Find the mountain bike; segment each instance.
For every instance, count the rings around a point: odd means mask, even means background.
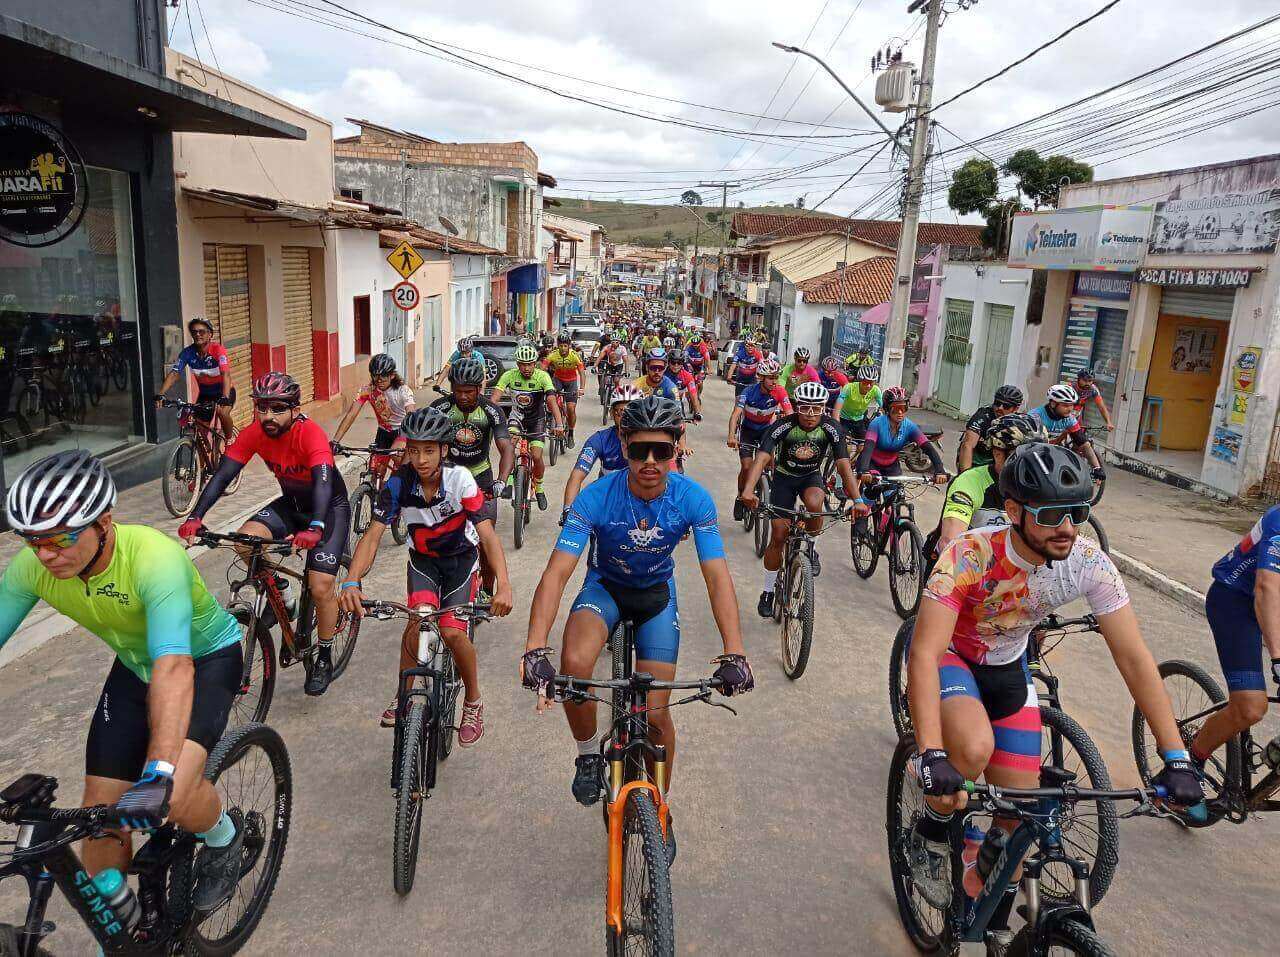
[[[608,841],[605,916],[606,952],[613,957],[636,953],[675,957],[674,918],[667,843],[671,816],[666,800],[667,775],[666,748],[649,741],[648,693],[660,690],[693,690],[697,693],[669,703],[670,708],[696,701],[737,713],[731,706],[711,698],[712,689],[720,686],[717,678],[678,682],[656,681],[650,673],[634,671],[634,624],[624,619],[610,635],[613,677],[605,682],[558,674],[548,691],[557,701],[574,703],[601,702],[612,708],[612,722],[601,743],[608,766],[604,812]],[[592,693],[593,689],[610,691],[611,701]]]
[[[1186,827],[1208,827],[1224,819],[1239,825],[1254,813],[1280,811],[1280,734],[1261,745],[1255,740],[1251,729],[1246,729],[1215,752],[1206,763],[1202,784],[1206,795],[1205,806],[1173,818]],[[1177,723],[1188,748],[1208,716],[1226,707],[1228,698],[1215,679],[1195,663],[1183,660],[1169,660],[1158,666],[1174,708]],[[1135,760],[1142,781],[1147,785],[1162,766],[1160,750],[1141,713],[1135,708],[1132,723],[1132,743]],[[1280,704],[1280,695],[1270,693],[1267,699],[1270,704]]]
[[[370,616],[384,621],[400,617],[419,621],[417,666],[401,671],[398,686],[390,788],[396,793],[393,845],[393,885],[397,894],[405,896],[413,889],[420,843],[423,804],[435,786],[439,765],[452,751],[455,715],[463,686],[454,661],[438,630],[438,618],[447,614],[466,618],[468,639],[472,641],[475,622],[488,620],[488,605],[468,604],[441,610],[418,612],[396,602],[363,601]]]
[[[349,447],[336,442],[331,444],[334,454],[343,456],[362,455],[366,456],[357,484],[350,496],[351,521],[348,548],[351,552],[361,536],[368,530],[378,495],[385,483],[389,468],[377,469],[379,458],[386,458],[402,450],[379,448],[372,445],[365,447]],[[402,511],[390,528],[396,544],[403,545],[409,536]]]
[[[1033,681],[1039,684],[1042,765],[1069,770],[1095,789],[1108,790],[1112,785],[1108,769],[1099,749],[1084,729],[1064,711],[1059,691],[1061,681],[1051,670],[1045,658],[1068,636],[1099,632],[1097,620],[1092,614],[1076,618],[1063,618],[1051,613],[1030,632],[1027,648],[1027,665]],[[1097,905],[1108,891],[1118,865],[1118,820],[1114,806],[1100,801],[1093,807],[1064,809],[1060,825],[1062,838],[1073,854],[1090,862],[1090,900]],[[907,662],[910,642],[916,620],[914,615],[900,626],[892,648],[889,669],[890,710],[900,739],[914,735],[907,699]],[[1065,899],[1073,893],[1070,881],[1054,870],[1042,879],[1041,894],[1051,899]]]
[[[224,809],[239,812],[245,836],[239,883],[230,901],[205,916],[193,910],[194,863],[200,840],[171,823],[151,831],[145,844],[135,853],[126,873],[136,878],[137,891],[124,906],[112,907],[86,872],[72,845],[84,838],[100,837],[121,824],[110,807],[54,808],[57,779],[35,773],[23,775],[0,792],[0,821],[19,826],[17,838],[0,864],[0,879],[22,875],[28,887],[29,902],[23,926],[0,924],[0,956],[35,957],[49,953],[40,946],[55,926],[44,918],[53,890],[59,889],[104,951],[114,954],[232,954],[245,946],[266,910],[277,881],[289,833],[292,808],[292,775],[287,749],[277,733],[263,724],[250,724],[228,731],[207,758],[204,774],[217,788]]]
[[[221,459],[227,443],[220,429],[214,423],[216,407],[213,403],[192,403],[178,399],[163,399],[160,403],[161,407],[177,409],[180,434],[168,457],[162,481],[162,494],[167,510],[176,518],[186,517]],[[238,489],[243,473],[242,469],[227,487],[225,494],[233,494]]]
[[[862,579],[870,579],[882,554],[888,558],[890,592],[895,609],[903,620],[916,613],[923,589],[925,561],[923,550],[924,537],[916,523],[912,499],[928,488],[938,488],[930,479],[919,476],[882,476],[873,484],[863,487],[863,496],[871,502],[871,515],[853,521],[850,532],[850,549],[855,570]]]
[[[754,533],[754,548],[756,557],[762,558],[768,546],[771,530],[771,525],[763,513],[764,507],[768,504],[771,490],[771,469],[766,468],[760,475],[754,490],[760,504],[757,508],[744,510],[742,522],[744,530]],[[758,452],[758,445],[747,444],[745,447]]]
[[[554,466],[559,456],[565,449],[565,434],[563,430],[559,432],[552,430],[550,435],[544,434],[537,437],[544,438],[546,460],[548,468]],[[548,401],[553,401],[559,403],[561,421],[567,423],[567,407],[558,393],[556,395],[549,397]],[[544,414],[550,417],[551,413],[548,409]]]
[[[931,461],[921,445],[914,443],[910,443],[903,447],[899,454],[900,461],[906,469],[919,475],[930,477],[934,474],[934,468]],[[923,433],[928,440],[935,445],[940,455],[942,450],[942,437],[945,433],[941,430],[930,430]]]
[[[602,425],[608,425],[610,418],[610,398],[617,389],[622,379],[622,372],[603,372],[598,373],[599,393],[601,408],[601,419]]]
[[[774,621],[780,625],[783,667],[788,678],[795,680],[802,676],[806,669],[812,645],[814,609],[813,560],[817,537],[807,529],[806,520],[812,518],[846,518],[841,510],[808,511],[801,502],[796,509],[785,509],[762,501],[760,522],[771,516],[791,520],[791,525],[783,549],[783,555],[777,578],[782,593],[774,595]],[[818,533],[833,527],[830,523]]]
[[[1076,787],[1071,771],[1049,766],[1041,768],[1041,788],[1008,789],[968,782],[969,806],[953,816],[950,825],[952,899],[948,907],[938,910],[919,895],[911,874],[908,845],[912,828],[924,812],[924,794],[919,782],[915,741],[909,737],[899,741],[891,762],[886,815],[891,876],[900,917],[913,944],[924,953],[957,953],[963,944],[987,944],[987,954],[1023,954],[1068,953],[1105,957],[1117,952],[1097,935],[1091,915],[1089,865],[1063,847],[1058,824],[1065,810],[1082,801],[1104,802],[1135,801],[1138,806],[1122,816],[1169,816],[1151,802],[1164,796],[1163,789],[1097,789]],[[1019,821],[975,899],[964,890],[966,827],[975,816],[996,816]],[[1015,878],[1020,865],[1025,924],[1009,942],[1001,942],[987,927]],[[1045,898],[1041,888],[1044,870],[1051,866],[1072,874],[1072,895],[1065,899]]]
[[[526,528],[531,520],[532,508],[534,460],[532,453],[531,441],[546,440],[546,431],[531,435],[525,433],[521,422],[514,419],[509,423],[509,431],[515,454],[515,465],[511,475],[511,501],[514,515],[513,528],[513,542],[516,549],[523,547]],[[547,445],[548,455],[551,448]]]
[[[303,573],[280,563],[281,558],[292,553],[292,540],[274,540],[241,533],[220,533],[204,530],[199,535],[199,542],[209,547],[247,547],[248,554],[240,554],[227,570],[232,601],[226,607],[242,628],[243,671],[241,685],[231,712],[237,722],[266,720],[272,700],[276,679],[276,647],[271,628],[280,627],[279,668],[284,669],[301,662],[308,678],[315,662],[317,643],[312,640],[316,626],[315,606]],[[332,646],[332,677],[335,681],[346,669],[353,655],[360,626],[360,618],[340,612]],[[301,591],[296,620],[291,616],[282,595],[283,578],[294,579]],[[351,558],[342,556],[335,574],[343,576]],[[240,593],[247,588],[253,596],[241,600]],[[243,578],[232,577],[243,572]]]

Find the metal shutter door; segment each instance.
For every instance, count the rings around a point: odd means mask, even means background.
[[[1128,312],[1123,310],[1099,307],[1091,360],[1091,365],[1096,378],[1095,384],[1109,409],[1114,408],[1117,376],[1121,365]],[[1084,422],[1088,427],[1097,427],[1104,425],[1104,420],[1095,403],[1091,402],[1085,406]]]
[[[237,389],[237,404],[232,411],[233,423],[241,428],[252,419],[252,402],[250,398],[252,371],[247,247],[205,244],[204,252],[205,300],[209,319],[214,323],[218,341],[227,349],[232,385]]]
[[[285,327],[286,335],[286,369],[300,385],[304,403],[314,398],[313,372],[311,278],[309,249],[305,247],[283,247],[282,254]]]
[[[1235,295],[1234,290],[1228,291],[1190,290],[1165,287],[1162,293],[1162,299],[1159,309],[1160,314],[1166,315],[1213,319],[1229,322],[1232,317]]]

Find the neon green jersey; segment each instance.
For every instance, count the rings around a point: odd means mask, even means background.
[[[144,682],[149,682],[152,662],[165,655],[187,655],[197,659],[240,641],[238,622],[212,596],[181,544],[158,530],[146,526],[115,524],[116,546],[109,567],[86,581],[78,577],[58,580],[42,566],[32,549],[24,548],[11,562],[0,580],[0,647],[10,638],[40,598],[103,640],[126,667]]]
[[[840,418],[850,420],[857,421],[866,417],[870,406],[881,407],[883,403],[882,392],[878,385],[873,385],[869,391],[864,394],[861,389],[860,384],[856,381],[852,381],[842,387],[837,400]]]

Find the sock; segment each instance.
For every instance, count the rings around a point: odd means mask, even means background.
[[[536,480],[534,487],[535,493],[544,491],[543,486],[542,480]]]
[[[317,643],[317,651],[318,655],[326,660],[331,660],[332,643],[332,639],[328,640],[319,640]]]
[[[592,738],[584,741],[575,741],[578,749],[579,755],[600,754],[600,735],[598,731]]]
[[[235,837],[236,831],[234,823],[224,809],[215,825],[207,831],[198,835],[208,847],[219,848],[228,846]]]
[[[943,815],[933,809],[929,804],[925,802],[924,813],[919,819],[917,825],[918,832],[927,840],[946,844],[948,837],[949,825],[954,813]]]
[[[778,575],[778,570],[772,570],[764,569],[764,578],[763,591],[766,593],[773,593],[775,589]]]

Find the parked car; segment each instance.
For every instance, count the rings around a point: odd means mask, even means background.
[[[718,374],[720,378],[725,378],[729,365],[733,359],[740,341],[736,340],[729,340],[719,352],[718,363]]]
[[[489,376],[486,382],[486,390],[491,389],[500,375],[515,365],[514,356],[519,340],[516,336],[487,336],[475,338],[475,348],[485,359]],[[509,397],[502,404],[504,408],[509,407]]]
[[[573,346],[583,357],[586,362],[590,363],[599,347],[604,334],[599,328],[571,327],[573,339]]]

